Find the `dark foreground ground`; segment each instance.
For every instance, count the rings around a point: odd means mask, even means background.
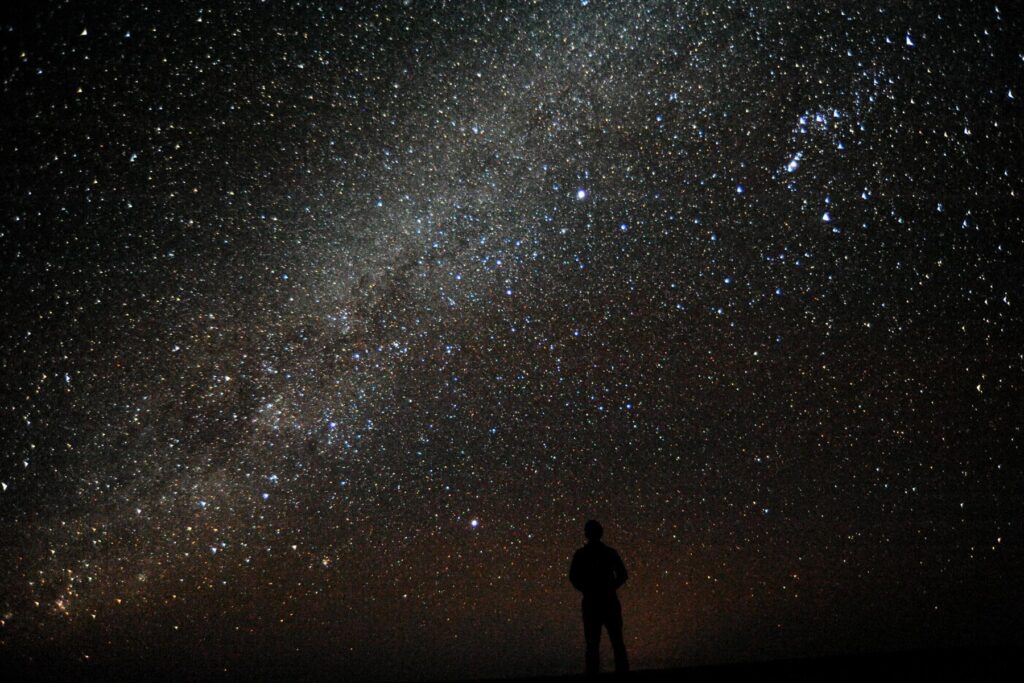
[[[597,679],[609,681],[627,680],[631,683],[720,683],[728,681],[747,681],[760,683],[806,681],[930,681],[985,681],[1019,680],[1024,662],[1019,653],[1007,650],[991,651],[944,650],[852,655],[807,659],[733,664],[672,669],[635,671],[621,679],[613,673],[604,673]],[[572,676],[507,679],[501,683],[583,683],[593,679],[579,675]]]
[[[609,673],[602,674],[597,680],[616,681],[625,680],[631,683],[696,683],[728,681],[755,681],[759,683],[806,681],[964,681],[1019,680],[1024,662],[1020,650],[970,650],[949,649],[852,655],[655,670],[637,670],[624,677]],[[50,660],[30,664],[1,662],[5,679],[17,681],[44,680],[73,681],[77,680],[162,681],[216,680],[335,681],[354,680],[337,672],[311,670],[301,671],[292,666],[286,671],[262,668],[253,670],[217,673],[179,666],[153,668],[128,663],[112,667],[70,666]],[[505,679],[485,679],[478,683],[584,683],[595,679],[580,675]]]

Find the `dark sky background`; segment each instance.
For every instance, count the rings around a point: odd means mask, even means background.
[[[0,26],[0,483],[0,658],[91,667],[126,661],[194,673],[256,671],[409,679],[568,673],[584,665],[579,600],[565,576],[586,519],[599,518],[632,574],[620,593],[634,668],[895,648],[1012,643],[1022,621],[1022,323],[1024,26],[1017,2],[575,2],[529,3],[59,2],[5,15]]]

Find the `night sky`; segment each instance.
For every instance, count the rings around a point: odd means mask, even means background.
[[[222,670],[412,679],[569,673],[583,670],[582,622],[567,570],[587,518],[599,518],[632,575],[620,592],[633,668],[902,648],[1009,643],[1020,633],[1024,566],[1022,201],[1024,22],[1017,2],[605,2],[208,3],[59,2],[5,15],[0,24],[0,659],[83,667],[136,663],[199,674]]]

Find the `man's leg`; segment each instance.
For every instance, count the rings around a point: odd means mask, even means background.
[[[625,647],[623,637],[623,622],[620,610],[616,610],[610,614],[605,622],[614,653],[615,663],[615,668],[617,673],[626,673],[629,669],[627,653]]]
[[[586,674],[597,674],[600,668],[599,647],[602,623],[599,617],[597,619],[584,617],[584,631],[586,643]]]

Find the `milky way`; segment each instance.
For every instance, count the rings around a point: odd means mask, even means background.
[[[83,668],[154,662],[192,674],[252,670],[406,679],[568,673],[583,668],[579,599],[565,577],[585,519],[600,518],[632,575],[620,594],[635,668],[891,648],[991,643],[1019,633],[1021,554],[1022,229],[1021,18],[1013,3],[593,2],[521,3],[60,3],[3,19],[0,50],[2,202],[0,656]]]

